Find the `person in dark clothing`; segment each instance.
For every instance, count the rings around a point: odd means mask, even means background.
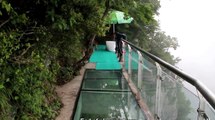
[[[122,47],[123,47],[122,44],[122,39],[125,39],[126,41],[126,35],[122,33],[116,32],[116,36],[115,41],[116,39],[116,46],[115,51],[117,54],[120,62],[122,59],[123,50]]]

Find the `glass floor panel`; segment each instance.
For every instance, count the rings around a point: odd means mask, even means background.
[[[121,71],[111,71],[105,70],[107,71],[101,70],[87,70],[85,74],[84,78],[118,78],[122,76],[122,75]]]
[[[138,105],[132,93],[131,93],[127,82],[123,76],[121,71],[120,70],[116,71],[100,70],[86,70],[79,98],[74,117],[71,119],[78,120],[109,120],[107,119],[119,120],[123,119],[124,120],[128,120],[132,119],[137,120],[144,120],[144,115],[142,111]]]
[[[129,87],[128,86],[127,82],[124,78],[118,79],[117,78],[113,79],[108,78],[106,79],[85,79],[83,83],[82,90],[106,90],[121,91],[130,91]]]
[[[115,119],[121,119],[126,120],[131,119],[140,120],[144,120],[144,116],[141,110],[137,104],[131,92],[112,92],[92,91],[81,91],[79,99],[78,104],[74,118],[74,120],[92,120]]]

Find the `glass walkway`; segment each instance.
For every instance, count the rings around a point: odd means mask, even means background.
[[[115,53],[107,51],[105,46],[97,46],[89,61],[96,64],[96,69],[86,69],[82,83],[80,93],[77,103],[76,110],[73,116],[72,120],[106,120],[110,119],[117,120],[132,120],[130,119],[139,120],[182,120],[215,120],[215,95],[209,90],[199,81],[182,72],[181,71],[158,58],[142,50],[128,42],[124,40],[124,53],[123,57],[124,61],[123,66],[119,63]],[[131,87],[131,83],[134,86],[135,90]]]
[[[105,46],[99,45],[96,49],[90,58],[90,62],[96,63],[96,67],[95,70],[91,69],[86,70],[85,72],[79,98],[77,107],[76,108],[76,112],[73,120],[81,120],[79,119],[88,120],[104,120],[108,119],[119,120],[126,120],[131,119],[140,120],[144,120],[144,115],[142,111],[138,105],[129,87],[127,82],[123,76],[122,71],[121,65],[118,61],[116,54],[114,52],[110,52],[106,50]]]
[[[95,70],[86,70],[85,74],[79,99],[78,104],[76,111],[74,120],[78,120],[80,119],[87,120],[91,119],[92,120],[97,120],[95,119],[102,120],[110,119],[123,120],[133,119],[138,120],[144,120],[144,116],[142,112],[136,102],[128,86],[126,81],[122,75],[121,71],[117,71]]]

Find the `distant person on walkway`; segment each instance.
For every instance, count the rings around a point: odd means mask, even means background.
[[[122,39],[126,39],[125,40],[127,39],[126,35],[122,33],[116,32],[116,40],[115,38],[116,42],[116,46],[115,51],[117,53],[120,63],[122,60],[122,55],[123,53],[122,46],[123,48],[122,43]]]

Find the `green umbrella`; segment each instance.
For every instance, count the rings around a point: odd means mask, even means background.
[[[113,10],[109,12],[106,20],[106,23],[111,24],[118,24],[116,23],[120,24],[127,23],[131,23],[133,19],[133,18],[129,16],[125,16],[124,12],[119,11],[115,10]]]
[[[115,10],[111,10],[108,14],[108,15],[105,21],[107,24],[113,24],[113,32],[115,32],[115,28],[114,24],[118,24],[131,23],[133,20],[133,18],[129,16],[125,16],[124,12],[119,11]]]

